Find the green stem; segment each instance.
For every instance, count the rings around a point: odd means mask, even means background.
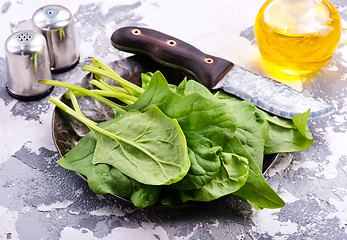
[[[96,125],[96,123],[82,115],[81,115],[75,111],[58,99],[54,97],[51,97],[49,101],[56,105],[59,108],[65,112],[78,120],[83,123],[88,127],[100,133],[113,139],[119,141],[117,140],[126,141],[124,139],[101,128]]]
[[[131,90],[139,95],[143,93],[145,91],[142,88],[124,79],[117,74],[112,70],[112,72],[101,69],[95,67],[89,66],[84,66],[83,65],[82,70],[91,72],[92,73],[101,75],[109,78],[119,83],[123,88],[128,89],[126,88],[131,89]]]
[[[101,80],[97,80],[93,79],[89,82],[91,83],[99,88],[103,90],[110,91],[114,91],[116,90],[109,85],[103,80],[99,79]]]
[[[93,62],[93,67],[102,71],[105,71],[112,75],[113,75],[114,78],[109,77],[111,76],[105,76],[110,78],[114,81],[119,83],[118,75],[114,75],[115,74],[114,73],[104,69],[100,68],[99,64],[95,62]],[[134,96],[134,95],[138,95],[132,88],[123,83],[120,83],[120,84],[124,90],[125,90],[127,94]],[[100,81],[104,81],[104,79],[105,73],[102,74],[98,73],[93,73],[96,79],[98,79]]]
[[[137,101],[138,98],[132,95],[126,94],[128,93],[121,92],[117,89],[112,87],[102,80],[98,81],[93,79],[92,81],[91,79],[91,83],[102,90],[106,91],[107,92],[114,93],[115,98],[116,98],[128,104],[129,104],[129,100],[133,103]],[[128,102],[125,102],[126,100]],[[123,101],[124,99],[125,101]]]
[[[124,79],[118,74],[110,67],[94,57],[91,60],[93,64],[94,67],[107,71],[114,75],[116,77],[120,79],[122,79],[126,81],[125,79]],[[131,83],[134,88],[139,87],[136,85]]]
[[[91,92],[103,97],[106,97],[115,98],[125,103],[126,104],[132,104],[137,101],[137,98],[133,96],[127,94],[114,92],[107,91],[103,90],[93,89],[88,91]],[[89,96],[85,94],[77,91],[74,91],[74,95],[77,97],[82,97]],[[64,96],[68,99],[70,99],[70,96],[67,94]]]
[[[52,97],[48,100],[54,104],[59,108],[65,112],[83,123],[87,126],[91,128],[94,126],[95,127],[97,127],[95,122],[87,118],[83,115],[81,115],[75,111],[58,99],[54,97]]]
[[[101,61],[97,59],[94,56],[91,60],[93,64],[93,66],[96,66],[104,70],[108,71],[113,72],[113,69],[108,66]]]
[[[123,93],[130,96],[127,91],[123,88],[122,87],[114,86],[111,85],[110,87],[114,89],[118,92]]]
[[[71,90],[77,91],[82,93],[95,99],[111,107],[112,108],[125,112],[125,110],[123,109],[117,104],[99,95],[94,93],[89,90],[83,88],[72,84],[62,82],[53,80],[41,80],[38,82],[43,83],[49,85],[62,87],[67,88]]]
[[[72,103],[73,107],[76,112],[82,116],[84,116],[84,115],[81,110],[80,108],[76,97],[72,90],[71,89],[68,93],[68,95]]]

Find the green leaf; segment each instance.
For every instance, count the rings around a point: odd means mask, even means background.
[[[223,153],[222,162],[222,166],[217,176],[212,179],[209,183],[205,185],[202,188],[195,190],[178,191],[183,202],[190,201],[190,200],[197,201],[211,201],[223,196],[230,194],[240,189],[246,182],[248,178],[248,174],[249,168],[247,159],[233,154],[227,153]]]
[[[142,87],[144,89],[146,89],[148,86],[151,79],[153,75],[153,73],[149,72],[145,73],[141,73]]]
[[[295,126],[292,120],[283,118],[273,115],[270,114],[264,111],[262,111],[263,116],[264,116],[269,123],[272,123],[279,126],[284,128],[291,129],[295,128]]]
[[[265,143],[265,154],[268,154],[282,152],[293,152],[302,151],[307,149],[312,146],[314,141],[311,134],[307,124],[308,119],[310,111],[305,112],[305,113],[294,116],[292,121],[287,119],[286,120],[272,117],[268,115],[265,115],[269,122],[269,135]]]
[[[126,175],[142,183],[152,185],[162,185],[175,183],[180,180],[186,175],[190,165],[185,137],[176,119],[171,119],[162,113],[157,107],[154,106],[147,111],[143,113],[134,110],[130,111],[121,119],[105,127],[105,130],[117,136],[116,140],[107,136],[94,131],[97,141],[93,160],[93,164],[104,163],[108,164],[116,168]]]
[[[270,186],[262,174],[262,172],[252,157],[236,136],[229,146],[229,151],[234,153],[247,159],[249,164],[249,176],[245,184],[237,191],[231,194],[237,196],[246,201],[254,207],[259,208],[279,208],[284,207],[285,203]]]
[[[238,102],[242,101],[241,99],[231,95],[224,91],[218,91],[214,94],[214,98],[215,97],[222,100],[228,100],[230,102]]]
[[[234,109],[237,120],[238,127],[236,131],[235,138],[230,143],[228,148],[224,148],[224,151],[230,152],[248,159],[250,169],[249,170],[249,176],[246,183],[237,191],[232,195],[235,195],[247,202],[254,207],[258,209],[265,208],[279,208],[285,206],[284,202],[270,186],[262,174],[262,170],[264,151],[264,145],[269,133],[269,126],[261,111],[251,104],[226,94],[216,94],[215,97],[218,97],[224,101],[228,102],[230,106]]]
[[[258,167],[262,170],[263,165],[264,151],[264,145],[266,140],[268,136],[269,128],[268,122],[266,120],[263,116],[260,110],[256,108],[253,104],[245,101],[239,101],[237,102],[229,102],[230,106],[235,113],[237,121],[237,129],[235,135],[256,163]]]
[[[309,110],[301,114],[295,115],[292,119],[293,122],[296,127],[301,134],[305,137],[309,139],[313,139],[311,134],[308,128],[307,124],[310,114],[310,108]]]
[[[293,117],[293,120],[281,118],[276,116],[271,115],[268,113],[259,109],[267,121],[269,125],[269,131],[268,136],[265,142],[264,154],[270,154],[284,152],[293,152],[302,151],[307,149],[312,146],[313,142],[313,138],[307,125],[309,115],[309,111],[306,112]],[[240,102],[241,100],[228,94],[220,91],[215,94],[217,98],[234,103]]]
[[[80,139],[76,146],[66,154],[60,159],[58,160],[58,164],[63,167],[69,170],[77,172],[85,176],[87,176],[90,172],[91,171],[90,166],[92,160],[96,142],[94,135],[92,133],[88,133],[87,135]]]
[[[134,205],[138,207],[143,207],[155,205],[158,200],[160,192],[160,187],[156,186],[149,186],[139,183],[123,174],[115,168],[106,164],[92,164],[93,155],[96,144],[96,140],[93,132],[90,132],[80,140],[74,148],[58,161],[59,164],[66,169],[80,173],[87,178],[89,186],[94,193],[101,195],[110,193],[127,199],[135,199]],[[142,192],[140,199],[138,196],[138,192]],[[102,125],[109,124],[108,122],[100,124]]]
[[[206,98],[210,98],[212,102],[213,101],[216,101],[216,99],[210,91],[210,90],[203,85],[198,82],[193,80],[189,80],[187,83],[185,93],[187,95],[197,93],[202,96]]]
[[[103,195],[109,193],[116,193],[116,195],[121,196],[126,198],[130,198],[133,193],[133,180],[123,174],[115,168],[111,166],[106,164],[102,164],[92,165],[90,160],[84,162],[89,164],[88,165],[90,171],[86,175],[88,182],[89,187],[93,190],[93,192],[99,195]],[[119,185],[120,182],[123,185]],[[127,188],[126,186],[132,186]]]
[[[179,86],[180,93],[186,92],[184,96],[177,93],[171,90],[163,75],[159,72],[155,72],[147,89],[133,105],[128,105],[127,110],[136,109],[142,112],[147,110],[152,106],[156,106],[165,114],[171,118],[176,118],[186,137],[191,163],[191,167],[187,175],[178,183],[174,186],[180,189],[196,189],[201,187],[213,179],[219,171],[221,165],[218,151],[222,151],[224,145],[232,139],[235,133],[236,127],[236,122],[235,117],[226,104],[215,98],[206,97],[194,91],[189,90],[194,88],[189,81],[184,92],[184,85]],[[206,90],[202,91],[206,94]]]
[[[159,198],[160,194],[161,186],[144,185],[136,182],[136,184],[134,187],[134,191],[130,198],[130,199],[136,207],[144,208],[145,207],[150,206],[154,206],[157,202]]]
[[[187,85],[187,78],[183,78],[185,79],[177,86],[175,93],[176,91],[176,94],[183,96],[187,95],[185,93]]]

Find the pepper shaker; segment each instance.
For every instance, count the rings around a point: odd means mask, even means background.
[[[45,39],[43,35],[35,31],[29,30],[24,31],[20,31],[12,34],[5,42],[5,49],[7,65],[7,84],[6,89],[10,95],[20,100],[27,101],[36,100],[46,96],[52,91],[53,87],[38,82],[39,80],[52,79],[48,51]]]
[[[66,8],[62,6],[58,5],[47,5],[39,9],[34,13],[32,18],[34,30],[41,32],[46,39],[49,54],[52,73],[64,72],[71,69],[78,64],[79,58],[79,54],[77,50],[76,40],[73,26],[72,15],[70,11]]]

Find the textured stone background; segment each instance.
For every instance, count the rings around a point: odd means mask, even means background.
[[[347,239],[347,150],[346,146],[347,94],[347,47],[338,49],[330,62],[310,81],[296,82],[295,87],[315,97],[326,101],[334,106],[335,111],[331,116],[309,122],[315,141],[314,146],[307,151],[290,154],[281,154],[278,161],[267,174],[267,180],[288,204],[283,209],[256,211],[238,200],[226,198],[205,205],[186,208],[165,208],[137,209],[128,204],[113,198],[96,196],[77,175],[61,168],[56,163],[59,158],[51,134],[51,126],[53,106],[47,102],[47,98],[33,102],[20,102],[10,97],[6,91],[6,66],[3,46],[0,50],[0,239],[59,239],[63,240],[74,239],[134,239],[136,234],[137,239],[235,239],[239,240],[260,239]],[[263,2],[256,0],[222,0],[213,2],[193,0],[158,1],[150,0],[137,1],[131,0],[107,1],[73,1],[61,0],[60,4],[70,9],[74,16],[76,32],[81,59],[77,67],[66,73],[54,75],[55,79],[73,83],[85,75],[81,67],[89,62],[89,57],[95,56],[106,63],[129,55],[119,52],[112,47],[109,39],[113,31],[119,27],[131,25],[147,26],[175,36],[195,45],[206,52],[226,58],[253,71],[259,72],[259,54],[254,37],[253,26],[256,14]],[[2,46],[9,35],[19,29],[31,28],[30,19],[35,10],[50,3],[49,1],[5,0],[0,3],[0,20],[1,24],[0,41]],[[345,0],[333,0],[335,5],[347,27],[347,6]],[[56,87],[51,95],[59,96],[65,91]]]

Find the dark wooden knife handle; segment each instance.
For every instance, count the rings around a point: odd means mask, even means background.
[[[139,27],[124,27],[115,31],[112,35],[111,40],[114,47],[120,50],[133,53],[141,53],[149,56],[159,63],[186,71],[194,76],[204,85],[209,88],[213,88],[229,70],[233,67],[233,63],[221,58],[220,58],[206,54],[193,46],[181,40],[157,31],[151,29]]]

